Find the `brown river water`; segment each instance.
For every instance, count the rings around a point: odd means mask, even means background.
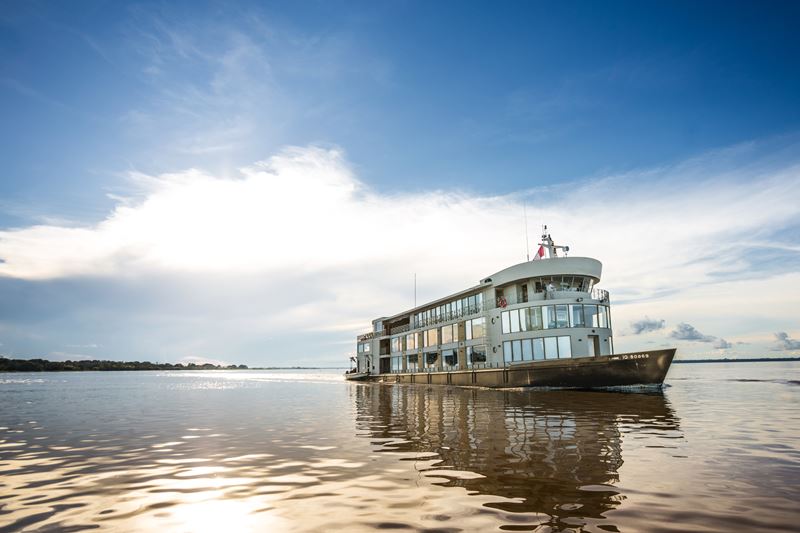
[[[673,364],[663,393],[504,391],[442,387],[355,384],[342,381],[339,371],[124,372],[0,374],[0,531],[360,531],[377,529],[431,531],[800,531],[800,363]]]

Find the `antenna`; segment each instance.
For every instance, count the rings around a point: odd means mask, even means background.
[[[527,202],[523,201],[523,208],[525,228],[525,232],[526,254],[526,260],[530,262],[529,243],[528,230],[528,226],[526,208],[526,203]]]
[[[416,271],[414,274],[414,308],[418,307],[417,306],[417,288]]]

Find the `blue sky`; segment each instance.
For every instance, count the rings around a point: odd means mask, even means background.
[[[798,172],[800,137],[799,4],[791,2],[584,3],[484,2],[5,2],[0,9],[0,281],[0,353],[23,356],[179,359],[194,357],[258,364],[290,362],[334,364],[352,350],[352,337],[376,316],[404,309],[409,273],[418,271],[423,293],[432,298],[457,290],[519,258],[519,203],[527,202],[532,225],[557,222],[556,233],[606,263],[606,281],[618,296],[617,346],[632,348],[676,342],[687,357],[796,352],[800,326],[782,310],[799,304],[797,293],[780,290],[798,276]],[[686,303],[725,298],[755,286],[776,304],[765,312],[738,314],[750,304],[743,296],[723,312]],[[657,253],[693,240],[692,255],[672,264]],[[395,247],[364,246],[372,235],[397,239]],[[442,249],[431,252],[417,235],[426,228],[443,228],[426,240]],[[663,266],[628,257],[631,249]],[[469,239],[465,228],[480,242],[478,259]],[[619,235],[598,239],[599,228]]]

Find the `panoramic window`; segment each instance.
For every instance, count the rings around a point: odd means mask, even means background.
[[[451,349],[449,350],[443,350],[442,354],[443,360],[445,367],[449,367],[451,368],[457,366],[457,357],[456,350]]]
[[[544,337],[545,355],[545,359],[558,359],[558,345],[556,337]]]
[[[416,339],[417,335],[416,333],[414,333],[406,335],[406,349],[409,350],[415,350],[417,347]]]
[[[407,356],[407,367],[409,371],[416,371],[418,366],[418,355],[416,354],[411,354]]]
[[[467,361],[469,365],[474,364],[486,363],[486,349],[485,345],[476,345],[474,346],[468,346],[466,350],[466,355]]]
[[[556,328],[565,328],[569,327],[568,309],[568,305],[555,305],[556,319]]]
[[[569,336],[559,336],[557,339],[558,344],[558,348],[559,358],[572,358],[571,349],[571,344]]]
[[[534,360],[542,360],[545,358],[544,351],[544,343],[542,338],[532,338],[533,356]]]

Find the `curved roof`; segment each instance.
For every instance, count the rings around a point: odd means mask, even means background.
[[[557,257],[553,258],[525,262],[509,267],[483,279],[482,283],[500,286],[521,279],[553,275],[579,275],[591,277],[597,281],[601,279],[602,263],[595,259],[583,257]]]

